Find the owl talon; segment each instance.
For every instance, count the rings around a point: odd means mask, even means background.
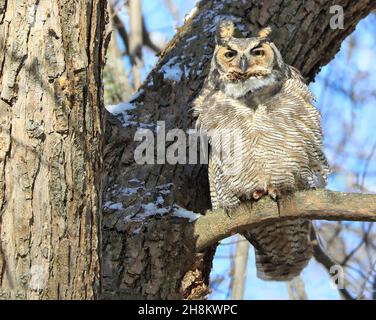
[[[281,195],[280,193],[277,189],[273,188],[269,188],[268,190],[268,194],[273,200],[277,201],[278,199],[278,197],[279,199]]]
[[[231,216],[230,212],[228,208],[224,208],[224,210],[226,214],[230,219],[231,217]]]
[[[266,191],[262,189],[257,189],[259,190],[254,191],[252,195],[252,196],[254,200],[258,200],[267,193]]]

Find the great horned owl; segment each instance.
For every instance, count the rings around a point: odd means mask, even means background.
[[[234,208],[242,201],[254,201],[267,194],[275,200],[294,191],[324,186],[329,169],[322,147],[322,131],[320,125],[320,114],[312,104],[313,97],[298,70],[284,63],[281,54],[274,44],[269,40],[270,28],[262,29],[257,36],[246,38],[238,38],[234,36],[235,27],[232,21],[223,21],[217,26],[216,43],[209,74],[199,95],[194,101],[193,108],[199,130],[208,136],[210,145],[209,162],[209,178],[212,207]],[[256,249],[257,277],[268,280],[289,280],[298,275],[307,264],[312,255],[312,249],[309,237],[311,222],[304,219],[296,219],[263,224],[243,233]],[[224,139],[218,131],[230,132],[233,130],[241,133],[234,136],[233,141]],[[234,146],[227,152],[222,152],[227,143]],[[240,167],[237,173],[230,167]],[[227,161],[231,156],[233,161]]]

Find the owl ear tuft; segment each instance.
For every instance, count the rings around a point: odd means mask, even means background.
[[[217,28],[216,37],[217,43],[223,43],[228,41],[234,35],[235,31],[235,26],[232,20],[224,20],[220,22]]]
[[[264,38],[268,37],[268,35],[272,32],[272,28],[271,27],[267,27],[262,29],[261,29],[258,34],[259,39],[260,38]]]

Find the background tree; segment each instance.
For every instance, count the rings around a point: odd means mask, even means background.
[[[0,6],[0,209],[0,297],[4,299],[90,299],[98,297],[100,285],[100,224],[102,181],[103,110],[101,69],[104,64],[104,49],[105,1],[73,1],[1,0]]]

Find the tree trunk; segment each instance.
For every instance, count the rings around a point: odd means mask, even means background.
[[[157,299],[186,298],[201,298],[208,293],[208,280],[215,248],[211,247],[199,255],[195,249],[195,241],[188,220],[173,216],[182,211],[175,206],[202,213],[210,206],[206,165],[170,164],[139,165],[134,162],[133,151],[137,145],[133,138],[138,127],[156,129],[158,121],[165,121],[166,130],[174,128],[186,129],[195,127],[190,110],[190,102],[198,92],[207,74],[214,47],[213,31],[220,18],[230,16],[247,30],[256,31],[261,27],[269,25],[276,31],[273,39],[281,51],[286,62],[298,68],[307,79],[312,80],[317,72],[334,57],[345,37],[353,31],[358,21],[376,7],[376,2],[371,0],[352,1],[340,0],[335,3],[344,7],[344,29],[331,29],[330,21],[333,17],[330,8],[333,2],[328,0],[306,1],[279,0],[273,1],[230,1],[202,0],[162,53],[159,62],[149,75],[133,104],[134,109],[126,111],[126,116],[119,116],[120,121],[109,116],[106,139],[105,164],[107,174],[104,215],[104,272],[103,276],[105,297]]]
[[[140,70],[142,66],[142,37],[143,33],[142,18],[142,11],[141,0],[130,0],[129,3],[130,30],[129,39],[129,53],[132,65],[133,85],[136,91],[141,84],[141,75]]]
[[[231,292],[231,300],[244,300],[245,289],[247,270],[248,255],[249,249],[249,244],[247,240],[242,237],[243,236],[238,235],[237,240],[235,255],[233,259],[232,275]]]
[[[133,89],[128,79],[128,73],[124,66],[123,56],[119,46],[118,41],[115,35],[116,26],[112,18],[107,26],[110,32],[114,32],[108,45],[106,57],[106,63],[103,72],[104,98],[104,102],[105,106],[117,104],[117,103],[128,100],[131,96],[133,92]],[[110,4],[108,2],[107,8],[109,16],[113,17],[114,13]]]
[[[102,143],[103,137],[101,68],[103,64],[104,50],[105,0],[55,0],[0,0],[0,119],[1,124],[0,145],[0,299],[92,299],[100,294],[100,238],[102,175]]]

